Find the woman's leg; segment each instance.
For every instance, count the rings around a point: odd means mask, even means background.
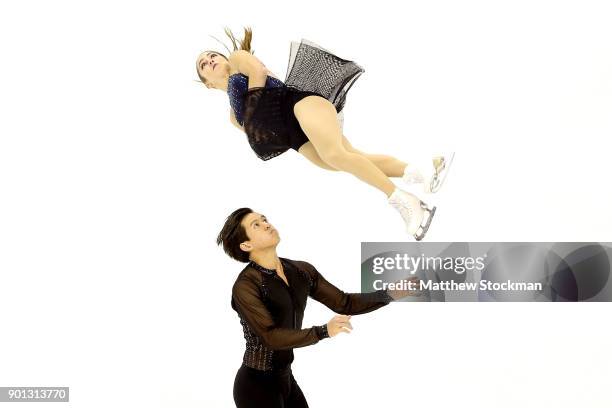
[[[407,163],[401,161],[391,156],[376,154],[371,154],[360,151],[352,146],[345,136],[343,136],[343,145],[347,151],[359,154],[363,156],[369,160],[384,173],[388,177],[401,177],[404,173]],[[311,142],[308,142],[302,145],[298,151],[301,154],[314,164],[326,170],[337,171],[338,169],[332,167],[326,163],[321,159],[314,146]]]
[[[318,96],[308,96],[294,105],[294,113],[302,129],[316,150],[320,158],[331,167],[350,173],[383,192],[389,197],[396,188],[392,181],[377,167],[369,160],[360,154],[348,151],[343,144],[343,136],[337,120],[337,113],[335,107],[325,98]]]
[[[363,152],[353,147],[346,137],[343,135],[343,144],[346,150],[351,152],[360,154],[368,159],[389,177],[401,177],[404,173],[405,168],[406,168],[408,164],[391,156],[379,154],[371,154]]]
[[[333,171],[337,171],[338,169],[332,167],[326,163],[321,159],[314,146],[311,142],[307,142],[301,146],[298,151],[301,154],[314,164],[324,169]]]

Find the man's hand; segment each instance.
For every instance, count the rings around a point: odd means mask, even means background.
[[[327,330],[330,337],[333,337],[341,332],[350,333],[353,328],[350,322],[351,316],[343,315],[335,315],[327,324]]]
[[[408,278],[406,284],[409,284],[416,289],[412,290],[387,290],[388,294],[395,300],[401,299],[405,297],[412,296],[419,296],[423,295],[423,291],[420,288],[420,279],[415,276]]]

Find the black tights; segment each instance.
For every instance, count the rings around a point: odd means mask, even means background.
[[[308,408],[308,405],[300,388],[294,378],[290,368],[280,372],[263,371],[255,369],[242,365],[238,371],[235,379],[233,391],[234,400],[238,408]]]

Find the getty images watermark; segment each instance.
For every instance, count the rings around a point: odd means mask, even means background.
[[[364,242],[361,253],[362,271],[362,293],[383,289],[421,291],[424,296],[404,298],[404,301],[612,301],[612,285],[609,281],[612,259],[612,243],[472,243],[466,242],[444,243],[416,243],[400,242],[394,243]]]

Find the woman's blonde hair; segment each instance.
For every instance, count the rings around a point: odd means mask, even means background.
[[[227,50],[230,55],[234,51],[240,50],[244,50],[253,54],[254,53],[251,47],[252,35],[252,29],[249,27],[244,27],[244,35],[242,40],[237,39],[233,32],[227,27],[225,27],[224,31],[226,35],[230,40],[232,44],[233,50],[230,50],[225,43],[221,41],[214,37],[213,38],[223,45]],[[202,76],[197,68],[197,60],[196,62],[196,70],[201,81],[206,85],[206,79]],[[213,50],[203,51],[206,52],[214,52],[218,54],[227,60],[228,60],[228,57],[222,53]]]

